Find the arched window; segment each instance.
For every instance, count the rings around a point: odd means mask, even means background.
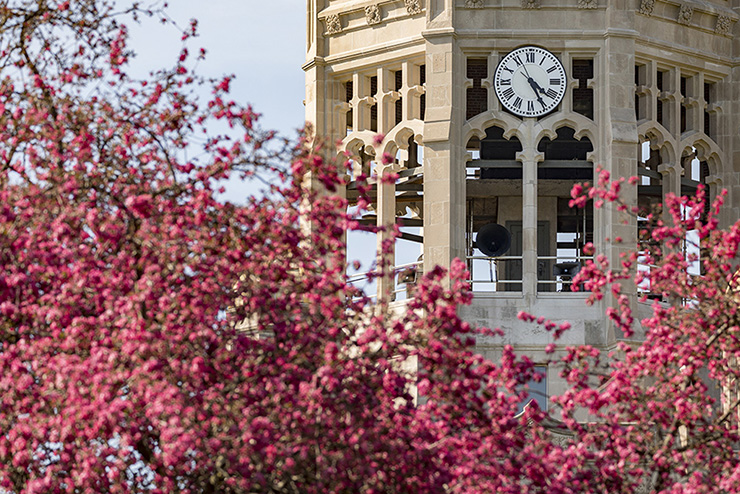
[[[537,266],[538,292],[559,291],[570,291],[570,282],[588,256],[584,250],[586,243],[593,242],[594,218],[591,202],[584,208],[571,208],[569,204],[571,197],[570,192],[575,184],[593,180],[593,165],[586,157],[594,148],[588,138],[575,139],[575,130],[567,127],[557,129],[557,137],[553,140],[546,137],[539,142],[538,150],[544,153],[544,161],[539,164],[537,172],[538,188],[537,216],[538,220],[537,235]]]
[[[516,137],[504,138],[504,129],[495,126],[486,130],[486,136],[482,139],[475,137],[468,142],[466,147],[472,159],[467,164],[467,213],[466,236],[469,265],[475,291],[522,291],[522,251],[521,236],[522,214],[522,165],[516,159],[523,146]],[[488,249],[481,250],[479,234],[484,225],[496,224],[504,227],[511,233],[510,248],[499,255],[491,256],[492,251]],[[494,242],[498,245],[506,239],[498,239]]]

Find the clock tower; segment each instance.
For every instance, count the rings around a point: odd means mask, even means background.
[[[341,150],[351,156],[355,172],[378,176],[392,170],[401,176],[397,182],[375,186],[373,210],[363,221],[405,226],[396,250],[423,252],[423,269],[449,264],[455,258],[467,260],[475,300],[460,312],[471,323],[504,329],[504,337],[478,341],[478,351],[495,360],[504,344],[511,344],[537,361],[546,362],[544,347],[551,342],[549,333],[516,318],[521,310],[573,325],[559,343],[585,343],[609,349],[621,338],[604,315],[606,302],[586,307],[584,293],[570,291],[572,277],[592,255],[605,255],[613,264],[638,241],[638,219],[612,208],[573,209],[568,205],[573,184],[593,180],[596,168],[607,170],[613,177],[638,177],[637,187],[626,189],[626,199],[646,214],[668,193],[689,194],[705,183],[712,195],[724,187],[730,191],[725,220],[735,219],[740,211],[740,158],[739,45],[733,41],[740,0],[307,0],[306,116],[318,135],[341,143]],[[378,296],[402,311],[405,295],[413,296],[414,273],[403,267],[404,276],[378,281]],[[547,377],[542,394],[557,393],[563,388],[556,370],[544,368]],[[396,162],[386,167],[378,159],[384,152],[396,157]],[[351,201],[358,194],[350,183],[346,194]]]

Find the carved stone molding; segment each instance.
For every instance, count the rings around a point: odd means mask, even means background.
[[[731,20],[729,16],[721,15],[717,17],[715,29],[715,33],[720,35],[727,36],[730,34]]]
[[[677,21],[679,24],[688,25],[691,23],[692,16],[694,11],[693,7],[685,4],[680,7],[680,9]]]
[[[327,35],[331,35],[339,33],[342,31],[342,28],[339,14],[334,14],[326,17],[324,21],[326,26],[325,33]]]
[[[380,10],[379,5],[375,5],[365,6],[365,14],[366,20],[368,25],[373,25],[381,23]]]
[[[598,4],[597,0],[579,0],[578,3],[578,8],[583,9],[593,9],[597,8]]]
[[[539,9],[541,5],[539,0],[522,0],[521,2],[522,8],[527,9]]]
[[[405,4],[407,12],[412,15],[416,14],[421,13],[421,5],[420,0],[405,0]]]
[[[652,15],[655,3],[655,0],[641,0],[640,8],[639,8],[638,12],[643,15],[648,16],[648,17]]]
[[[483,0],[466,0],[465,3],[465,7],[470,8],[483,8]]]

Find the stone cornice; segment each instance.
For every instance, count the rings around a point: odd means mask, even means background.
[[[336,35],[347,31],[341,18],[348,16],[362,16],[366,18],[367,25],[371,26],[398,19],[415,16],[424,12],[424,0],[356,0],[333,4],[319,12],[317,17],[324,25],[324,36]],[[387,19],[381,13],[389,8],[405,9],[404,13]],[[352,30],[357,29],[355,26]]]
[[[691,57],[700,57],[705,60],[714,62],[717,66],[717,71],[705,66],[702,69],[703,72],[719,78],[725,77],[727,73],[720,70],[721,66],[727,66],[734,65],[735,60],[725,56],[721,56],[711,49],[703,51],[688,47],[684,48],[675,44],[670,43],[664,40],[643,35],[639,35],[636,41],[635,55],[639,58],[648,54],[651,49],[657,49],[680,56]],[[669,63],[675,64],[675,60],[671,59]],[[640,49],[641,46],[646,46],[646,50]],[[650,59],[656,59],[651,56]]]
[[[314,57],[310,60],[308,60],[301,66],[302,70],[306,71],[312,69],[312,68],[326,65],[326,64],[323,57]]]
[[[740,17],[731,8],[696,0],[639,0],[637,13],[643,16],[670,22],[675,22],[684,26],[725,37],[732,37],[732,26]],[[665,9],[656,9],[661,3],[678,9],[678,15],[674,17],[665,16]],[[709,23],[702,23],[700,17],[707,16],[714,18]],[[710,29],[703,24],[711,25]]]
[[[424,39],[418,35],[414,37],[398,40],[384,44],[370,47],[364,47],[360,49],[349,51],[323,58],[322,64],[328,66],[333,66],[361,59],[370,59],[374,56],[385,54],[394,51],[399,51],[418,47],[420,56],[424,56]]]

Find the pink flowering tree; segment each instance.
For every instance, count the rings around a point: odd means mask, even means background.
[[[735,468],[737,307],[732,259],[738,247],[739,227],[717,231],[713,213],[701,216],[698,203],[670,199],[665,209],[683,214],[652,232],[665,248],[657,267],[649,271],[651,290],[676,303],[655,303],[653,317],[641,323],[647,333],[645,345],[621,345],[612,357],[586,347],[569,349],[564,364],[573,389],[558,400],[564,411],[555,423],[533,405],[516,416],[527,382],[537,377],[533,363],[505,346],[500,362],[488,362],[473,352],[474,337],[498,332],[470,326],[457,317],[457,307],[470,299],[463,262],[427,273],[401,316],[374,311],[366,297],[345,282],[344,233],[360,225],[345,213],[348,203],[335,193],[343,184],[342,164],[326,159],[319,145],[302,142],[286,151],[258,129],[253,112],[228,100],[229,80],[203,81],[192,72],[193,58],[186,45],[196,25],[183,32],[183,50],[173,66],[140,81],[126,74],[130,53],[124,20],[161,13],[102,0],[11,0],[0,5],[0,257],[0,491],[12,493],[101,492],[193,493],[458,492],[631,492],[646,479],[665,492],[737,491]],[[595,299],[612,291],[617,303],[613,319],[626,334],[632,331],[631,298],[617,283],[635,275],[636,256],[612,273],[602,258],[580,277]],[[264,194],[237,205],[219,200],[219,185],[227,178],[258,176],[272,185]],[[698,229],[704,251],[702,277],[690,277],[677,247],[688,227]],[[207,129],[214,120],[231,126],[229,136],[210,135]],[[193,92],[203,83],[212,87],[211,100],[199,103]],[[568,328],[532,318],[558,334]],[[605,194],[605,179],[590,194]],[[552,441],[554,428],[568,440]],[[309,178],[321,191],[305,188]]]
[[[591,198],[600,207],[612,207],[636,215],[648,215],[638,236],[643,240],[638,248],[622,255],[618,266],[611,267],[602,254],[573,280],[590,292],[589,303],[608,296],[614,305],[606,313],[626,341],[620,342],[609,355],[591,347],[572,348],[564,360],[566,377],[573,388],[554,401],[562,405],[564,420],[578,439],[579,445],[599,468],[599,474],[614,483],[609,492],[702,492],[740,492],[740,468],[737,454],[740,394],[738,385],[740,345],[738,250],[740,243],[740,221],[719,229],[720,208],[727,194],[721,191],[710,206],[706,188],[700,186],[696,197],[679,197],[669,194],[657,211],[645,212],[621,202],[620,191],[625,179],[612,180],[608,172],[600,171],[597,185],[574,188],[572,206],[582,206]],[[579,412],[588,411],[588,420],[574,420]]]

